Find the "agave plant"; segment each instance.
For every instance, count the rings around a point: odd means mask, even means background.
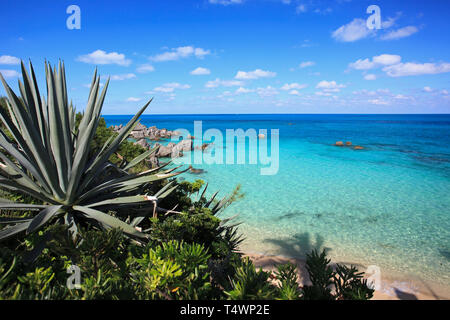
[[[0,218],[0,223],[7,224],[0,232],[0,241],[22,232],[31,233],[48,223],[66,224],[72,232],[76,233],[80,223],[92,225],[98,228],[121,228],[124,234],[137,240],[146,238],[146,234],[137,230],[136,225],[143,219],[142,211],[156,213],[158,201],[172,192],[177,187],[170,183],[153,195],[141,194],[144,186],[158,180],[171,177],[184,172],[173,169],[162,171],[163,166],[140,173],[130,174],[129,169],[158,150],[155,149],[147,151],[123,167],[117,167],[108,160],[128,136],[140,117],[151,101],[144,105],[139,111],[117,135],[113,135],[93,157],[89,157],[92,152],[90,146],[100,119],[102,107],[108,87],[109,79],[100,92],[100,78],[95,71],[90,90],[87,105],[78,128],[75,124],[75,109],[68,100],[64,64],[60,62],[57,70],[53,70],[49,64],[45,64],[47,90],[47,99],[41,98],[32,64],[30,63],[30,75],[21,62],[23,82],[19,80],[20,97],[19,99],[0,74],[1,79],[7,94],[7,111],[0,109],[0,119],[6,129],[0,129],[0,187],[13,192],[18,192],[32,197],[43,204],[16,203],[5,199],[0,199],[0,210],[14,210],[39,211],[33,218]],[[139,216],[118,218],[107,213],[110,207],[117,208],[139,208]]]

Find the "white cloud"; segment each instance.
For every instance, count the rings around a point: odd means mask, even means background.
[[[300,92],[297,90],[292,90],[288,93],[291,95],[300,95]]]
[[[315,62],[311,61],[304,61],[306,62],[301,62],[299,65],[300,68],[304,68],[312,66],[316,65],[315,64]]]
[[[340,27],[332,33],[332,36],[335,40],[345,42],[351,42],[359,40],[367,37],[374,34],[373,30],[367,28],[366,20],[355,18],[354,20],[347,24]]]
[[[16,65],[20,64],[20,59],[16,57],[7,55],[3,55],[1,56],[0,57],[0,64],[9,65]]]
[[[291,84],[285,83],[281,88],[281,90],[286,90],[284,91],[295,89],[300,90],[308,86],[306,84],[292,83]]]
[[[248,89],[243,87],[239,87],[235,92],[236,94],[247,93],[253,92],[255,90]]]
[[[131,97],[130,97],[125,101],[130,102],[137,102],[142,100],[141,98]]]
[[[441,94],[446,95],[450,94],[449,93],[448,91],[444,89],[444,90],[441,91]]]
[[[372,59],[374,63],[381,65],[391,65],[399,63],[401,60],[401,56],[397,55],[387,54],[381,54],[383,55],[375,56]]]
[[[390,104],[388,102],[381,99],[380,99],[376,98],[378,99],[372,99],[368,100],[369,103],[377,105],[386,105]]]
[[[275,88],[271,86],[266,86],[268,87],[261,87],[256,89],[257,94],[263,97],[271,96],[279,94],[279,93]]]
[[[319,92],[315,92],[315,95],[322,96],[330,96],[333,94],[329,93],[318,91]]]
[[[394,40],[410,36],[413,34],[418,32],[419,30],[417,27],[413,26],[408,26],[395,30],[394,30],[380,37],[381,40]]]
[[[306,6],[303,4],[301,4],[296,7],[296,12],[297,14],[306,12],[307,10]]]
[[[424,64],[417,63],[413,63],[410,62],[406,63],[400,63],[390,66],[383,68],[387,75],[392,77],[411,76],[415,75],[436,74],[450,72],[450,63],[442,63],[438,64],[432,63],[422,63]]]
[[[235,77],[235,79],[246,80],[271,77],[277,76],[275,72],[260,70],[262,69],[255,69],[257,70],[246,72],[242,71],[238,71]]]
[[[0,72],[3,76],[5,78],[16,78],[21,76],[17,71],[13,70],[6,70],[2,69],[4,70],[0,70]]]
[[[209,69],[201,67],[199,67],[194,70],[190,72],[190,74],[195,75],[209,75],[211,73]]]
[[[229,87],[232,86],[242,86],[243,84],[243,82],[242,81],[234,80],[222,80],[218,78],[217,78],[214,80],[208,81],[205,85],[206,88],[215,88],[221,86]]]
[[[423,91],[428,92],[432,92],[433,90],[431,87],[427,86],[426,85],[423,89]]]
[[[322,80],[324,81],[320,81],[317,85],[316,88],[320,89],[329,90],[333,90],[343,88],[345,87],[345,85],[336,83],[336,81],[330,81]]]
[[[376,75],[372,74],[368,74],[364,76],[364,79],[367,80],[376,80]]]
[[[154,91],[157,92],[170,93],[174,91],[176,89],[188,89],[192,86],[186,84],[182,84],[174,82],[175,83],[168,83],[164,84],[161,86],[154,88]]]
[[[240,4],[244,1],[240,0],[209,0],[209,3],[214,4],[218,4],[226,6],[229,5],[236,4]]]
[[[148,64],[143,64],[139,66],[136,70],[136,71],[140,73],[144,73],[153,72],[155,69],[152,65]]]
[[[126,74],[112,75],[110,78],[111,80],[116,81],[121,81],[136,78],[136,75],[132,73],[128,73]]]
[[[79,61],[92,64],[98,64],[102,65],[109,64],[116,64],[122,66],[128,66],[132,63],[130,59],[126,59],[124,54],[120,54],[116,52],[107,53],[102,50],[97,50],[89,54],[79,56],[77,59]]]
[[[194,56],[201,59],[206,55],[210,54],[210,50],[206,50],[201,48],[197,48],[190,46],[185,46],[181,47],[173,48],[171,51],[167,51],[161,54],[156,55],[149,58],[151,60],[156,62],[171,61],[177,60]]]
[[[382,54],[378,56],[375,56],[371,59],[368,58],[364,59],[359,59],[355,62],[349,64],[349,67],[358,70],[367,70],[378,67],[391,65],[399,63],[401,60],[401,56],[397,55],[387,54]]]

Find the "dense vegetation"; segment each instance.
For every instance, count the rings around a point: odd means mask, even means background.
[[[72,106],[68,103],[63,65],[57,72],[46,66],[48,93],[47,101],[40,99],[32,66],[30,77],[23,66],[23,82],[19,85],[22,97],[18,98],[2,79],[9,97],[0,99],[0,112],[2,123],[0,130],[0,193],[0,299],[328,299],[369,299],[373,292],[355,268],[338,265],[332,268],[324,253],[313,252],[308,256],[307,265],[312,285],[300,287],[298,283],[296,267],[292,264],[280,265],[274,274],[256,269],[250,260],[242,257],[238,247],[242,240],[232,220],[217,217],[226,207],[243,196],[238,186],[232,194],[220,200],[216,200],[217,192],[209,200],[205,195],[207,186],[202,180],[178,182],[175,177],[180,173],[166,164],[154,169],[146,163],[146,158],[157,150],[145,150],[128,142],[126,138],[146,106],[130,122],[121,133],[115,133],[107,127],[100,113],[107,86],[99,93],[99,77],[94,77],[85,114],[76,114]]]

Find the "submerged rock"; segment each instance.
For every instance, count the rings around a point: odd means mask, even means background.
[[[364,150],[365,148],[361,146],[357,145],[352,148],[355,150]]]

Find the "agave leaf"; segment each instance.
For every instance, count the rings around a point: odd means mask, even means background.
[[[54,206],[49,206],[43,210],[34,218],[33,219],[27,229],[27,234],[28,234],[36,230],[46,223],[48,221],[55,216],[62,207],[62,205],[58,205]]]
[[[143,153],[135,158],[127,164],[124,168],[124,170],[127,170],[133,167],[149,156],[155,153],[156,153],[159,148],[160,147],[155,147]]]
[[[175,186],[166,191],[160,195],[159,194],[158,199],[161,199],[159,200],[163,199],[169,195],[177,188],[178,188],[178,185]]]
[[[217,195],[219,192],[218,190],[217,192],[215,192],[208,202],[205,204],[205,207],[209,208],[209,207],[214,200]]]
[[[167,190],[174,184],[175,184],[175,181],[171,181],[168,183],[162,188],[154,195],[155,197],[159,198],[159,196]]]
[[[4,240],[17,234],[26,230],[30,224],[31,222],[32,221],[27,221],[13,226],[7,227],[1,230],[0,231],[0,240]]]
[[[15,224],[25,222],[31,222],[32,220],[32,218],[14,218],[0,217],[0,224]]]
[[[132,226],[126,223],[119,219],[104,213],[98,210],[93,209],[82,206],[74,206],[73,209],[81,212],[87,217],[95,220],[102,224],[107,226],[111,228],[119,228],[125,233],[129,235],[141,238],[147,238],[147,235],[138,231]]]
[[[146,109],[153,99],[149,100],[141,109],[128,123],[119,133],[117,136],[104,152],[102,154],[98,154],[97,156],[91,165],[86,171],[86,177],[80,188],[84,189],[91,181],[96,175],[98,170],[104,162],[108,160],[111,155],[116,151],[122,141],[123,142],[125,140],[133,128],[140,116]]]
[[[135,196],[130,196],[120,197],[112,199],[110,199],[98,202],[87,205],[84,206],[88,208],[89,208],[101,206],[106,205],[110,205],[114,204],[118,205],[125,204],[134,204],[138,203],[147,202],[148,201],[145,195],[137,195]]]

